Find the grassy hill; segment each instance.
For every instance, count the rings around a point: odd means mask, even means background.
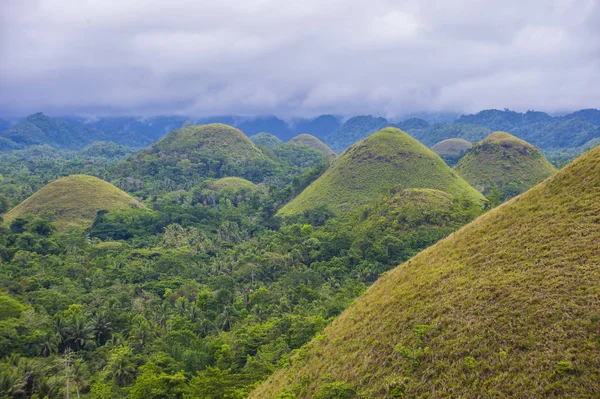
[[[116,167],[115,172],[124,177],[131,176],[174,183],[172,187],[165,187],[170,191],[185,188],[207,178],[218,178],[228,176],[240,176],[259,183],[273,168],[274,162],[270,159],[247,137],[239,129],[223,124],[208,124],[206,125],[187,125],[170,133],[161,140]]]
[[[330,148],[337,153],[340,153],[358,141],[379,130],[384,128],[390,124],[385,118],[368,115],[352,117],[345,122],[340,127],[330,134],[323,138]]]
[[[142,204],[126,193],[109,183],[95,177],[84,175],[73,175],[55,181],[46,185],[20,204],[8,212],[4,217],[5,221],[9,223],[16,218],[29,214],[53,214],[55,223],[59,229],[73,224],[87,227],[94,219],[98,210],[124,209],[143,206]]]
[[[473,144],[466,140],[458,138],[450,138],[452,139],[447,139],[440,142],[431,147],[431,150],[440,156],[447,163],[452,166],[458,162],[458,160],[464,156],[468,150],[472,148]]]
[[[291,364],[276,373],[252,394],[250,398],[314,398],[318,397],[371,398],[452,397],[458,398],[505,397],[597,397],[600,392],[599,374],[600,317],[596,306],[600,301],[600,199],[600,147],[587,153],[538,186],[495,209],[396,268],[377,281],[361,298],[292,359]],[[325,396],[333,392],[344,396]]]
[[[527,190],[554,173],[555,169],[536,147],[505,132],[494,132],[481,142],[475,144],[469,152],[455,165],[455,171],[473,186],[479,189],[487,195],[496,187],[505,198],[509,198]]]
[[[316,137],[309,134],[301,134],[296,136],[289,141],[299,143],[309,146],[318,150],[330,157],[334,157],[336,156],[335,152],[331,150],[328,146]]]
[[[249,137],[252,142],[257,145],[269,148],[273,148],[277,146],[282,144],[282,141],[277,137],[271,134],[262,132],[264,133],[259,133]]]
[[[396,128],[385,128],[354,145],[341,155],[325,173],[298,196],[279,211],[279,215],[288,216],[301,213],[317,207],[325,206],[338,213],[353,210],[360,206],[378,200],[395,188],[430,188],[440,190],[455,195],[462,195],[474,201],[480,201],[483,197],[454,172],[435,154],[407,134]]]

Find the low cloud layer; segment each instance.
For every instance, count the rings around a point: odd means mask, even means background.
[[[463,0],[415,0],[395,1],[373,0],[218,0],[4,0],[0,2],[0,114],[19,115],[40,111],[57,114],[130,114],[145,115],[178,113],[195,116],[220,114],[302,116],[330,113],[345,115],[364,113],[395,116],[422,111],[471,112],[487,108],[536,109],[553,112],[600,106],[600,4],[593,0],[503,1]]]

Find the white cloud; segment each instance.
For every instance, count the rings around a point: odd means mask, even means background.
[[[0,114],[22,114],[38,111],[61,113],[114,113],[139,114],[182,112],[196,115],[219,114],[275,114],[290,116],[333,112],[342,114],[371,113],[391,116],[416,111],[471,111],[491,107],[555,111],[600,106],[600,93],[595,88],[600,77],[600,7],[595,0],[516,1],[466,0],[303,0],[219,0],[5,0],[0,5]]]

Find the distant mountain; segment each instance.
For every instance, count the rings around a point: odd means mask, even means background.
[[[315,338],[250,394],[249,399],[280,398],[579,398],[598,398],[597,379],[600,361],[597,351],[600,333],[596,304],[600,302],[600,223],[600,147],[580,157],[551,178],[511,201],[493,210],[384,275]]]
[[[586,121],[596,126],[600,126],[600,110],[596,109],[583,109],[585,110],[580,110],[563,116],[561,119],[569,120],[570,119],[577,119],[581,120]]]
[[[170,132],[179,128],[188,120],[188,118],[177,116],[159,116],[150,118],[144,119],[132,117],[109,117],[90,122],[90,125],[104,132],[107,136],[107,140],[112,141],[118,144],[134,147],[144,147],[149,145],[158,140]]]
[[[384,118],[367,115],[362,116],[358,116],[348,119],[344,124],[331,134],[323,138],[323,140],[335,153],[340,153],[358,141],[383,128],[391,124]]]
[[[459,176],[436,155],[409,135],[396,128],[385,128],[356,143],[339,157],[327,171],[278,212],[282,216],[294,216],[323,206],[338,214],[354,210],[361,206],[380,200],[392,190],[414,188],[428,188],[443,191],[452,195],[462,196],[476,202],[483,200],[483,196]]]
[[[46,144],[56,148],[65,149],[80,149],[94,141],[105,140],[106,138],[103,132],[89,125],[73,124],[60,120],[53,119],[41,113],[36,113],[14,124],[7,130],[1,133],[0,136],[10,140],[19,145],[26,146]]]
[[[293,129],[297,134],[308,133],[320,139],[323,139],[341,127],[342,124],[339,118],[332,115],[321,115],[314,119],[300,119],[294,124]]]
[[[295,133],[285,121],[274,116],[266,116],[245,120],[235,124],[236,127],[244,132],[248,135],[253,135],[262,132],[266,132],[275,135],[283,141],[287,141],[296,135]]]
[[[0,119],[0,133],[1,133],[9,129],[11,125],[12,124],[8,121],[3,119]]]
[[[418,140],[427,146],[431,146],[443,140],[454,138],[460,138],[472,142],[481,141],[492,132],[488,127],[470,124],[460,123],[455,123],[451,124],[434,124],[425,129],[419,128],[407,128],[406,131]]]

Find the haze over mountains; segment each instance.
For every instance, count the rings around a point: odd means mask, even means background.
[[[108,141],[137,148],[143,148],[155,142],[171,131],[180,127],[187,121],[197,124],[224,123],[237,127],[249,136],[265,132],[273,135],[285,142],[300,134],[309,134],[318,138],[339,154],[354,143],[387,126],[396,126],[407,132],[427,146],[431,146],[445,139],[459,138],[474,142],[482,140],[494,131],[506,131],[548,152],[585,147],[591,141],[600,137],[600,110],[587,109],[560,116],[551,116],[542,112],[529,111],[522,113],[506,110],[487,110],[471,115],[460,116],[455,121],[442,123],[413,118],[398,122],[368,115],[352,117],[346,120],[330,115],[324,115],[311,119],[303,119],[287,122],[274,116],[250,118],[232,116],[210,117],[197,119],[178,116],[160,116],[143,119],[131,117],[108,117],[90,121],[75,117],[50,118],[39,113],[15,122],[12,126],[6,121],[0,123],[0,149],[12,150],[38,144],[46,144],[58,148],[80,149],[94,141]],[[436,119],[435,115],[424,115],[431,120]]]

